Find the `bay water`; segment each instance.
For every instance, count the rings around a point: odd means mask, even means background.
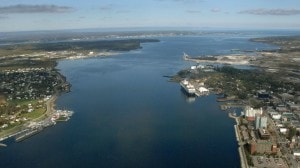
[[[223,34],[198,36],[159,37],[160,43],[142,43],[142,49],[122,53],[118,55],[109,57],[96,57],[85,59],[60,61],[57,67],[72,85],[71,92],[61,95],[56,102],[59,109],[69,109],[75,112],[70,120],[46,129],[40,133],[19,143],[7,140],[8,147],[0,149],[0,167],[13,168],[17,167],[44,168],[60,167],[65,168],[90,167],[117,168],[121,167],[154,168],[167,168],[231,167],[240,167],[240,160],[238,152],[238,147],[233,127],[235,121],[229,118],[226,112],[221,111],[214,95],[197,98],[194,102],[190,102],[182,92],[178,83],[169,82],[165,76],[175,75],[179,71],[195,64],[183,61],[181,53],[185,52],[193,56],[209,54],[214,55],[231,53],[231,49],[251,50],[260,49],[270,49],[275,47],[265,44],[249,42],[250,36],[244,35],[235,36]]]

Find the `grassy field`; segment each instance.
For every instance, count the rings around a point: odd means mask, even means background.
[[[0,131],[0,138],[2,137],[6,137],[4,136],[10,135],[17,132],[22,130],[22,126],[23,127],[21,123],[17,124],[17,123],[15,124],[10,126]]]
[[[29,113],[23,114],[20,115],[23,117],[25,117],[29,119],[35,119],[42,116],[46,111],[46,109],[44,108],[38,108],[40,109],[36,109]]]
[[[37,103],[39,101],[35,100],[26,100],[22,99],[20,100],[14,99],[16,100],[12,100],[7,103],[9,103],[22,106],[22,105],[26,105],[31,104],[33,105]]]

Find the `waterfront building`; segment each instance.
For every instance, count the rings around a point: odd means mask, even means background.
[[[255,129],[263,128],[267,128],[267,117],[263,116],[259,115],[261,114],[256,114],[255,117]]]
[[[255,115],[258,114],[262,115],[263,113],[263,112],[262,108],[258,109],[255,109],[249,106],[246,106],[245,109],[245,116],[248,121],[254,121],[255,119]]]
[[[249,133],[246,131],[242,131],[242,136],[244,141],[248,141],[249,139]]]
[[[258,153],[262,154],[265,153],[276,153],[277,151],[277,145],[273,144],[274,143],[268,140],[258,140],[256,141],[252,140],[250,144],[250,152],[251,154]]]
[[[267,117],[263,116],[260,118],[260,128],[267,128]]]
[[[199,91],[201,95],[205,95],[209,94],[209,90],[207,88],[203,87],[199,87],[198,91]]]

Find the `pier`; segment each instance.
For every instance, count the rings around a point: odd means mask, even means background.
[[[40,132],[41,130],[42,132],[42,128],[38,129],[34,129],[27,132],[23,134],[21,134],[21,135],[16,137],[15,141],[18,142],[22,141]]]
[[[240,157],[241,167],[244,168],[249,168],[247,161],[246,152],[245,154],[244,144],[241,138],[241,136],[239,130],[238,125],[234,125],[235,132],[237,141],[239,146],[238,149]],[[237,119],[236,120],[237,122]]]
[[[235,133],[236,135],[236,139],[238,143],[239,146],[238,149],[240,157],[241,167],[244,168],[249,168],[249,165],[248,164],[246,155],[244,147],[244,143],[242,139],[238,125],[239,125],[239,118],[241,117],[236,116],[231,113],[228,113],[228,116],[231,118],[235,119],[236,123],[234,126]]]
[[[6,144],[0,143],[0,147],[7,147],[7,145]]]

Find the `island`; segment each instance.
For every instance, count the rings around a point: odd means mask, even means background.
[[[198,63],[187,69],[181,70],[174,76],[170,80],[174,82],[179,82],[185,92],[189,97],[202,96],[212,93],[218,95],[216,101],[220,102],[220,108],[228,113],[229,117],[234,118],[237,124],[234,127],[239,147],[239,151],[241,160],[241,167],[245,168],[250,167],[299,167],[300,145],[300,70],[300,36],[288,37],[270,37],[250,39],[254,42],[266,43],[278,46],[278,49],[261,51],[253,51],[236,55],[236,54],[216,56],[209,56],[195,57],[184,54],[182,59]],[[236,65],[241,65],[245,68],[235,68]]]
[[[55,124],[60,121],[68,121],[73,114],[73,110],[60,110],[55,108],[55,101],[59,95],[70,91],[71,85],[63,75],[56,69],[57,61],[64,59],[80,59],[94,57],[103,57],[116,55],[123,52],[140,49],[142,43],[151,42],[159,42],[159,40],[142,38],[140,39],[133,38],[133,39],[97,40],[87,40],[71,41],[65,40],[61,41],[31,42],[23,41],[0,45],[0,120],[0,146],[7,146],[1,143],[2,141],[13,136],[17,142],[19,142],[40,132],[44,129]]]

